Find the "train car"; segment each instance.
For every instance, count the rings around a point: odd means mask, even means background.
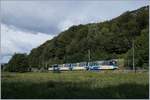
[[[57,64],[55,64],[48,68],[48,71],[56,71],[57,69],[57,71],[61,69],[59,68],[63,67]]]
[[[77,66],[78,67],[73,67],[73,70],[86,70],[86,68],[85,67]]]
[[[63,71],[69,71],[69,67],[60,67],[60,70]]]
[[[79,65],[79,67],[87,67],[87,62],[80,62]]]
[[[110,69],[108,70],[118,69],[117,62],[118,61],[113,59],[111,60],[99,61],[87,62],[89,63],[85,62],[75,63],[59,64],[60,65],[57,64],[55,64],[51,67],[47,69],[50,71],[54,71],[52,70],[58,69],[61,71],[65,71],[80,70],[106,70]],[[55,69],[53,68],[55,67]],[[57,65],[57,68],[56,66]]]
[[[107,61],[101,61],[89,62],[88,69],[89,70],[103,70],[110,69],[111,70],[119,68],[118,67],[117,65],[117,61],[113,60],[109,60]]]
[[[53,71],[53,67],[49,67],[48,70],[49,71]]]
[[[68,64],[62,64],[60,67],[60,71],[69,71],[70,70],[70,66],[72,65]]]
[[[86,70],[100,70],[100,65],[96,62],[89,62],[86,68],[88,69]]]
[[[117,69],[118,68],[117,63],[117,61],[115,60],[107,60],[109,61],[104,61],[101,66],[101,69]]]
[[[72,65],[71,63],[72,70],[85,70],[85,68],[82,63],[82,66],[81,63],[73,63]]]

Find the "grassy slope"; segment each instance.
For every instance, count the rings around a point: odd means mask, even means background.
[[[149,91],[148,88],[148,73],[145,72],[141,73],[130,73],[132,72],[126,73],[118,73],[112,72],[108,71],[110,72],[63,72],[58,74],[56,73],[2,73],[2,98],[148,98]]]

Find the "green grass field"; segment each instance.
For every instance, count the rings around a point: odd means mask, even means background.
[[[126,73],[113,71],[99,72],[88,72],[80,71],[76,72],[74,71],[72,72],[64,72],[58,73],[46,72],[41,73],[37,72],[35,73],[31,72],[25,73],[7,73],[2,72],[1,86],[2,98],[18,98],[23,99],[30,98],[28,99],[34,98],[38,99],[43,98],[41,99],[50,98],[148,98],[149,94],[149,79],[148,72],[143,72],[139,73],[139,72],[135,73],[131,72]]]

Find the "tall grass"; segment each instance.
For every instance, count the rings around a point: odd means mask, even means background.
[[[37,99],[43,98],[41,99],[48,98],[148,98],[149,92],[148,74],[147,72],[137,73],[127,72],[129,73],[124,73],[118,72],[116,73],[112,71],[100,72],[86,72],[82,71],[76,72],[72,72],[52,73],[53,72],[37,73],[28,72],[30,73],[2,73],[2,98],[18,98],[23,99],[27,98],[29,99],[33,98]]]

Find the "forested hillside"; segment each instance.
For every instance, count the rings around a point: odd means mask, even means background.
[[[62,32],[57,36],[38,47],[33,49],[29,55],[28,56],[29,65],[32,67],[42,67],[48,64],[48,65],[56,63],[65,63],[70,62],[68,63],[83,61],[87,61],[88,59],[88,50],[92,51],[91,52],[91,60],[101,60],[122,57],[126,59],[131,59],[132,44],[132,40],[134,40],[135,44],[136,58],[136,65],[141,67],[143,66],[147,66],[148,68],[149,42],[149,29],[148,31],[149,25],[149,8],[148,6],[140,8],[134,11],[128,11],[117,17],[108,21],[97,23],[92,23],[84,25],[73,26],[69,28],[69,29]]]
[[[145,33],[147,36],[144,35],[143,37],[142,32],[147,29],[148,30],[149,22],[148,24],[149,16],[148,12],[149,8],[148,7],[144,7],[137,10],[129,12],[129,10],[118,17],[109,21],[107,21],[100,23],[95,23],[84,25],[73,26],[71,27],[67,30],[61,33],[56,37],[51,40],[48,41],[39,47],[32,50],[29,56],[29,59],[31,66],[38,66],[47,63],[51,64],[52,63],[63,63],[70,62],[87,61],[88,57],[88,49],[90,49],[91,53],[91,59],[94,60],[106,59],[117,58],[119,54],[123,54],[127,52],[131,49],[132,45],[132,38],[136,39],[141,37],[146,38],[138,41],[140,41],[140,43],[137,42],[136,45],[145,45],[146,42],[148,43],[148,40],[147,38],[149,32],[148,31]],[[148,54],[148,45],[146,45],[144,51],[147,51],[147,56]],[[145,39],[147,40],[147,41],[144,41]]]

